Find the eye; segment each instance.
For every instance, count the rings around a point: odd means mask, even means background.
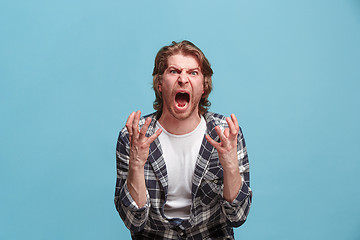
[[[193,75],[198,75],[198,72],[196,71],[191,71],[190,74]]]
[[[177,74],[178,72],[178,71],[173,69],[169,71],[171,72],[169,73],[173,74]]]

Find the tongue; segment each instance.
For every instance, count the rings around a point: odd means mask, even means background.
[[[176,97],[176,101],[179,107],[184,107],[186,104],[188,100],[188,98],[186,94],[178,94]]]
[[[184,99],[177,99],[177,102],[180,107],[186,106],[184,105],[188,102]]]

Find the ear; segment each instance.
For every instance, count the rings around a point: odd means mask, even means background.
[[[158,90],[161,94],[162,90],[162,84],[160,83],[158,83]]]

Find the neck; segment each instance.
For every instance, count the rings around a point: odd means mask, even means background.
[[[196,114],[192,114],[192,115],[184,119],[178,119],[174,117],[170,114],[167,114],[163,112],[159,120],[159,122],[164,129],[171,134],[180,135],[186,134],[191,132],[197,127],[200,122],[201,118],[199,114],[196,111]]]

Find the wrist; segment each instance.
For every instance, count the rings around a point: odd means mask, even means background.
[[[129,172],[139,173],[140,172],[144,172],[144,166],[143,164],[133,163],[130,162],[129,165]]]
[[[230,159],[232,160],[225,161],[224,160],[222,165],[224,173],[226,173],[232,175],[236,175],[240,173],[238,160],[236,159]]]
[[[129,163],[129,170],[131,169],[137,171],[142,170],[140,169],[144,169],[144,166],[146,161],[143,161],[138,158],[130,156]]]
[[[224,174],[232,176],[237,175],[241,174],[240,173],[239,168],[238,166],[229,166],[227,167],[223,167]]]
[[[224,160],[220,161],[223,168],[224,172],[235,173],[239,172],[239,166],[238,159],[236,158],[232,158],[230,159],[226,159],[228,160],[222,159]]]

